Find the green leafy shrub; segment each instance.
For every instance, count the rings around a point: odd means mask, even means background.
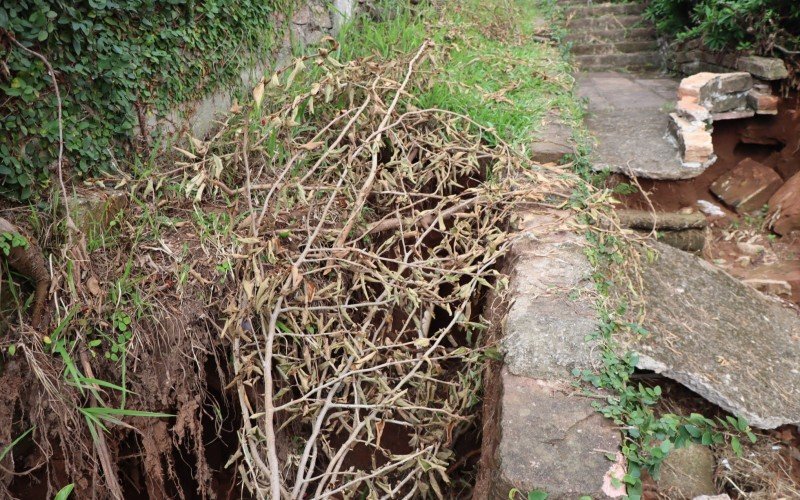
[[[0,0],[0,37],[5,48],[0,69],[0,194],[25,199],[38,189],[46,187],[58,151],[58,129],[55,94],[45,64],[14,45],[11,38],[44,55],[55,69],[62,96],[65,151],[65,162],[74,174],[94,174],[111,168],[131,146],[130,140],[139,126],[138,115],[148,109],[162,112],[178,104],[199,98],[220,86],[237,80],[243,67],[254,58],[269,53],[274,44],[276,0],[78,0],[70,3],[53,0]]]
[[[660,32],[673,35],[680,39],[700,37],[707,47],[714,50],[752,49],[762,53],[771,51],[776,43],[782,46],[797,47],[800,43],[800,3],[795,0],[651,0],[645,15],[655,23]]]

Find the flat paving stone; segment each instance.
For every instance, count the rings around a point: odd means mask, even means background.
[[[535,133],[529,149],[530,156],[533,161],[539,163],[559,163],[566,155],[574,153],[575,150],[572,138],[572,129],[561,121],[557,116],[551,114],[546,117],[537,133]]]
[[[505,370],[501,374],[503,389],[500,429],[501,440],[496,453],[496,467],[491,499],[507,499],[512,487],[526,493],[537,490],[546,492],[549,499],[574,499],[584,496],[595,498],[614,498],[623,496],[626,490],[612,487],[611,475],[620,480],[625,471],[615,462],[608,459],[607,454],[616,455],[621,444],[620,431],[592,407],[592,400],[578,395],[568,382],[541,380],[515,376]]]
[[[504,355],[503,368],[487,377],[484,419],[480,498],[506,500],[514,487],[525,494],[535,490],[545,491],[550,499],[575,499],[587,495],[593,498],[613,498],[625,496],[625,489],[613,487],[612,475],[620,479],[625,473],[625,464],[620,453],[621,434],[616,426],[593,408],[593,399],[582,396],[573,385],[577,379],[571,374],[572,368],[589,368],[602,362],[595,342],[586,341],[586,336],[598,329],[599,319],[594,307],[596,295],[591,277],[592,268],[584,254],[585,239],[575,233],[574,215],[559,210],[544,214],[521,214],[518,235],[506,265],[509,273],[509,301],[500,343]]]
[[[639,355],[638,367],[660,373],[679,382],[706,399],[728,411],[746,418],[753,427],[771,429],[784,424],[800,424],[800,317],[796,308],[776,299],[765,296],[702,259],[660,243],[651,243],[660,256],[652,263],[643,262],[641,273],[644,285],[640,299],[647,305],[647,312],[643,325],[651,334],[629,340],[628,347]]]
[[[646,178],[671,180],[692,178],[701,174],[705,168],[682,164],[676,145],[668,139],[668,111],[675,106],[678,81],[658,76],[638,76],[615,72],[580,73],[577,78],[578,94],[588,100],[588,116],[585,123],[595,139],[594,165],[597,170],[607,169],[611,171]]]
[[[500,344],[505,363],[511,374],[536,378],[572,378],[571,370],[591,367],[593,356],[597,357],[596,342],[586,341],[586,336],[596,331],[599,321],[594,305],[594,285],[591,279],[593,269],[584,253],[585,239],[560,227],[556,217],[536,216],[523,221],[530,228],[514,247],[512,257],[511,282],[513,302],[508,312],[504,336]]]

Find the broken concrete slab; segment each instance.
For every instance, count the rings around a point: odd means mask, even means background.
[[[514,246],[511,274],[512,294],[515,299],[507,314],[505,332],[500,346],[511,374],[536,378],[571,378],[573,368],[589,368],[597,342],[587,342],[584,337],[596,331],[600,322],[591,297],[594,292],[593,269],[584,253],[585,239],[569,231],[553,231],[554,219],[543,216],[526,219],[523,224],[533,228]]]
[[[684,164],[680,159],[677,144],[667,141],[668,118],[663,109],[674,105],[672,100],[678,86],[675,80],[667,78],[648,78],[618,73],[603,72],[581,74],[578,78],[578,91],[581,96],[588,98],[588,116],[585,123],[596,140],[596,146],[593,151],[593,165],[596,170],[606,170],[644,178],[670,180],[693,178],[701,174],[709,164]]]
[[[616,472],[620,480],[625,471],[608,459],[605,454],[616,454],[621,444],[621,435],[618,429],[594,409],[590,399],[577,394],[569,382],[549,381],[516,376],[504,369],[502,375],[503,393],[499,420],[500,442],[495,455],[495,476],[492,482],[491,499],[508,499],[512,487],[524,492],[539,490],[548,493],[548,499],[573,499],[583,496],[595,498],[614,498],[624,496],[624,489],[614,488],[609,476]]]
[[[765,278],[750,278],[741,280],[743,283],[763,293],[787,298],[791,298],[792,294],[792,286],[787,280],[781,280]]]
[[[800,317],[797,310],[778,300],[765,296],[700,258],[659,243],[652,243],[659,256],[654,262],[643,262],[641,273],[644,283],[640,300],[649,305],[644,325],[651,335],[628,339],[627,346],[638,354],[638,367],[660,373],[679,382],[723,409],[744,417],[755,427],[769,429],[782,425],[800,423],[800,369],[797,364],[800,354]]]
[[[743,56],[738,59],[737,64],[737,69],[748,72],[754,76],[763,80],[778,80],[787,78],[789,75],[785,63],[781,59],[755,56]]]
[[[737,213],[748,213],[762,208],[783,183],[782,179],[773,169],[750,158],[746,158],[740,162],[732,169],[721,176],[711,184],[710,189],[714,194],[727,204],[735,209]]]
[[[780,296],[784,294],[786,290],[784,284],[788,284],[790,294],[789,299],[800,304],[800,260],[779,260],[779,261],[760,265],[735,273],[746,283],[757,288],[761,283],[764,286],[771,282],[776,283],[769,287],[768,293],[773,293]]]

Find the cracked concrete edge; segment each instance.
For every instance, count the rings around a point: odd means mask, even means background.
[[[638,360],[636,367],[643,370],[650,370],[678,382],[708,401],[733,414],[745,418],[750,425],[762,429],[774,429],[783,425],[797,424],[791,416],[779,416],[765,417],[752,412],[745,404],[736,404],[735,400],[724,396],[716,389],[714,384],[697,374],[690,374],[676,370],[672,370],[664,363],[658,361],[647,355],[637,351]]]
[[[550,498],[570,498],[579,491],[600,498],[615,498],[625,494],[612,486],[612,473],[616,479],[624,475],[625,463],[619,450],[621,435],[614,425],[594,410],[590,401],[574,395],[572,368],[588,367],[597,353],[584,337],[600,324],[595,307],[594,285],[591,276],[592,268],[583,252],[587,242],[578,234],[577,225],[569,211],[551,211],[547,213],[521,213],[517,241],[503,266],[510,279],[507,297],[491,297],[487,319],[490,323],[491,338],[504,343],[505,361],[492,363],[486,368],[482,450],[478,481],[473,498],[507,499],[509,489],[531,487],[549,489]],[[513,479],[531,476],[527,472],[521,473],[503,461],[503,454],[510,458],[507,443],[503,443],[503,427],[516,418],[524,418],[525,408],[534,408],[537,400],[540,408],[572,404],[585,413],[581,430],[571,437],[585,440],[600,439],[618,459],[610,462],[606,456],[578,446],[580,453],[576,453],[574,443],[555,451],[567,454],[567,461],[582,469],[568,477],[581,477],[580,486],[565,486],[565,470],[551,464],[564,462],[563,457],[542,462],[540,453],[526,461],[539,463],[537,471],[560,479],[549,482]],[[569,348],[555,353],[540,347],[533,356],[545,359],[549,366],[543,369],[541,364],[520,352],[509,353],[509,349],[537,347],[535,339],[526,345],[524,337],[532,333],[525,325],[526,316],[547,338],[558,343],[565,333],[575,337]],[[519,380],[545,391],[524,391],[520,396],[528,401],[508,408],[508,380]],[[583,314],[568,314],[570,325],[558,323],[558,313],[565,313],[559,304],[576,306]],[[537,323],[535,307],[552,307],[553,316]],[[552,430],[560,418],[547,422],[547,409],[532,419],[540,420]],[[534,453],[537,446],[547,450],[555,445],[542,442],[532,442],[522,447]],[[535,441],[538,433],[526,431],[511,439],[516,443],[530,436]],[[519,330],[510,345],[508,336],[510,328]],[[570,296],[574,289],[581,290],[577,297]],[[575,324],[583,325],[575,332]]]

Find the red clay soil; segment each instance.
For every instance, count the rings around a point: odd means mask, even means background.
[[[800,170],[800,115],[797,98],[782,100],[779,114],[775,116],[759,116],[749,119],[714,122],[713,143],[718,159],[711,167],[698,177],[681,181],[657,181],[640,179],[641,186],[649,195],[650,201],[657,210],[675,211],[688,207],[696,207],[697,200],[706,200],[718,205],[730,213],[727,207],[709,191],[710,185],[723,174],[734,167],[744,158],[751,158],[774,169],[785,180]],[[647,200],[640,192],[632,195],[622,197],[622,201],[627,207],[645,209],[649,207]],[[624,182],[626,178],[619,176],[611,182]]]

